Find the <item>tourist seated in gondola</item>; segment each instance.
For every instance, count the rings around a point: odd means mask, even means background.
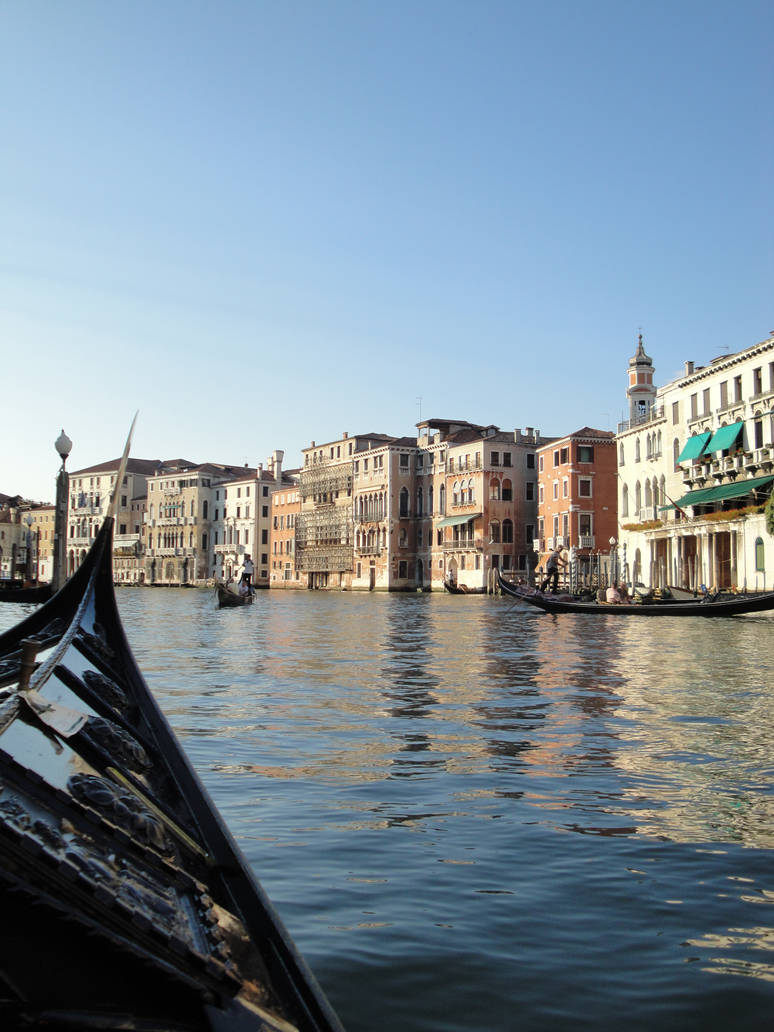
[[[617,584],[614,582],[607,588],[605,600],[607,604],[620,604],[627,600],[622,595]]]

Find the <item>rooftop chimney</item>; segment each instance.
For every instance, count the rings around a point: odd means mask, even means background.
[[[348,432],[344,431],[341,438],[345,440],[348,439]]]
[[[693,374],[694,370],[694,361],[685,361],[685,375],[687,376]]]
[[[276,482],[279,483],[281,478],[282,463],[284,456],[284,450],[275,449],[272,455],[272,464],[274,477]]]
[[[519,442],[521,437],[521,429],[517,427],[514,431],[514,440],[515,442]]]

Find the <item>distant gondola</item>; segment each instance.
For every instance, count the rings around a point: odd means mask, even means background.
[[[673,599],[611,604],[585,600],[578,600],[569,595],[555,595],[545,594],[528,587],[514,584],[506,580],[498,572],[498,580],[501,592],[546,612],[560,614],[593,614],[609,616],[700,616],[705,617],[732,616],[774,609],[774,592],[752,595],[734,595],[728,594],[708,595],[698,599]]]
[[[10,602],[41,603],[47,601],[51,596],[52,592],[50,584],[43,584],[24,587],[0,588],[0,602]]]
[[[118,616],[112,577],[113,508],[81,567],[51,600],[0,637],[0,903],[4,927],[0,942],[0,1028],[112,1029],[125,1028],[182,1032],[332,1032],[342,1027],[187,760],[137,667]]]
[[[486,594],[486,589],[482,587],[472,587],[449,580],[445,580],[444,583],[445,590],[453,594]]]
[[[235,607],[252,604],[254,596],[251,591],[243,595],[239,594],[222,584],[217,585],[217,592],[218,604],[220,608],[226,608]]]

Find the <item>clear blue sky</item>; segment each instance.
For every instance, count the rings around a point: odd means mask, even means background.
[[[72,469],[118,456],[134,411],[140,409],[133,455],[256,464],[283,447],[286,467],[298,464],[308,443],[371,430],[408,436],[421,413],[564,434],[586,424],[613,429],[625,406],[626,368],[641,328],[660,383],[676,376],[687,358],[700,363],[761,341],[774,326],[773,202],[774,6],[770,1],[472,0],[280,0],[273,2],[170,0],[1,0],[0,13],[0,333],[3,375],[0,420],[0,491],[51,499],[58,460],[52,445],[62,426],[73,440]]]

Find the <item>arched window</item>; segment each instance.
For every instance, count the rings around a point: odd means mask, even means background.
[[[420,518],[423,514],[423,496],[422,489],[418,487],[416,498],[416,515]]]
[[[638,437],[635,442],[635,462],[639,462],[641,458],[640,447],[640,441]]]
[[[203,504],[203,519],[207,520],[208,516],[208,501],[204,499]]]
[[[474,500],[474,483],[472,477],[468,481],[468,492],[467,496],[468,500],[468,504],[473,504]]]
[[[507,501],[512,501],[513,495],[512,483],[510,479],[504,479],[502,483],[502,500]]]
[[[639,514],[642,506],[641,503],[641,486],[639,481],[637,481],[635,487],[635,514],[639,519]]]
[[[629,513],[629,508],[628,485],[624,484],[622,490],[622,517],[628,517]]]
[[[656,443],[656,456],[660,456],[662,452],[662,432],[659,430],[657,434]]]
[[[433,514],[433,488],[432,483],[428,489],[428,514],[432,516]]]
[[[501,539],[500,536],[500,522],[495,520],[490,523],[490,543],[499,543]]]
[[[502,539],[503,543],[513,543],[513,522],[509,519],[503,520],[502,531]]]
[[[399,501],[399,515],[406,518],[409,514],[409,494],[407,488],[403,487],[400,492]]]
[[[763,539],[761,537],[757,537],[755,541],[755,568],[757,572],[765,572],[765,551]]]
[[[678,468],[678,459],[680,452],[680,446],[679,439],[675,438],[673,442],[673,462],[675,470],[679,469]]]
[[[490,483],[490,500],[500,500],[500,483],[498,479],[493,479]]]
[[[452,503],[455,506],[459,504],[459,482],[455,481],[453,486]]]
[[[441,484],[439,491],[439,515],[445,515],[446,509],[446,494],[445,485]]]
[[[619,466],[623,466],[625,462],[625,458],[624,447],[622,441],[619,446]]]
[[[650,508],[652,506],[653,502],[651,484],[649,480],[645,480],[645,504],[646,508]]]

